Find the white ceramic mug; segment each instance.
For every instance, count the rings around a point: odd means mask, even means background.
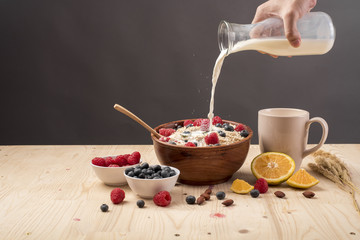
[[[309,119],[309,112],[300,109],[286,108],[271,108],[258,111],[258,128],[259,144],[261,152],[281,152],[287,154],[293,158],[296,166],[295,171],[296,171],[300,168],[303,158],[316,151],[325,143],[328,133],[328,126],[324,118],[316,117]],[[306,150],[306,146],[308,141],[308,136],[310,125],[314,122],[319,123],[322,127],[322,136],[320,142],[312,148]]]

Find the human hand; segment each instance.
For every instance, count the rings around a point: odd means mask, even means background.
[[[284,23],[284,29],[285,35],[292,47],[299,47],[301,43],[301,38],[300,34],[297,29],[297,21],[308,12],[316,6],[317,0],[270,0],[260,5],[257,9],[252,23],[256,23],[264,20],[268,18],[274,17],[281,18]],[[276,57],[278,56],[270,55]]]

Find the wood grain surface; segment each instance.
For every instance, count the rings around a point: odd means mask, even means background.
[[[332,182],[313,172],[307,167],[307,163],[313,161],[312,157],[307,157],[301,165],[321,182],[310,189],[317,194],[313,199],[303,198],[302,191],[288,187],[285,183],[279,186],[269,188],[268,192],[255,199],[248,195],[241,195],[231,192],[230,187],[233,180],[237,178],[244,179],[251,184],[255,184],[255,177],[251,174],[250,167],[251,160],[260,152],[257,145],[251,146],[248,156],[244,164],[229,181],[214,186],[211,199],[200,206],[186,204],[185,200],[186,194],[198,196],[208,187],[178,184],[171,193],[173,202],[166,208],[156,206],[151,200],[145,200],[145,208],[141,209],[136,206],[136,202],[139,198],[126,186],[122,187],[126,193],[125,201],[119,205],[113,205],[110,200],[110,191],[114,188],[105,185],[97,179],[90,166],[90,162],[93,157],[130,153],[138,150],[147,162],[154,164],[158,162],[152,145],[122,145],[118,146],[0,146],[0,239],[174,239],[324,239],[360,239],[360,215],[356,212],[349,194],[340,189]],[[321,149],[334,153],[346,162],[351,172],[354,184],[360,187],[360,144],[326,145]],[[228,198],[234,199],[234,205],[226,207],[213,195],[218,191],[224,191]],[[276,198],[273,193],[278,190],[284,191],[286,195],[285,199]],[[109,212],[104,213],[99,210],[102,203],[109,204]]]

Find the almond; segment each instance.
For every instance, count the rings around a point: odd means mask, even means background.
[[[204,198],[206,201],[210,199],[210,195],[206,193],[201,194],[200,196],[204,197]]]
[[[281,191],[277,191],[274,193],[276,197],[281,198],[285,197],[285,193]]]
[[[222,204],[226,206],[228,206],[232,205],[234,201],[232,199],[228,199],[222,202]]]
[[[197,201],[196,201],[198,205],[201,205],[205,200],[206,199],[202,196],[201,195],[198,199],[197,197]]]
[[[209,188],[207,189],[206,189],[204,193],[209,194],[209,196],[212,192],[213,191]]]
[[[315,193],[310,191],[307,191],[303,192],[303,195],[307,198],[311,198],[315,196]]]

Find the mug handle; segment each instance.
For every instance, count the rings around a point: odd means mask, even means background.
[[[305,129],[308,133],[311,124],[315,122],[319,123],[322,127],[322,136],[320,142],[315,146],[313,148],[307,149],[303,152],[303,158],[304,158],[308,155],[316,151],[321,148],[321,147],[325,142],[327,138],[328,134],[328,125],[326,121],[322,118],[318,117],[314,117],[307,122],[305,126]]]

